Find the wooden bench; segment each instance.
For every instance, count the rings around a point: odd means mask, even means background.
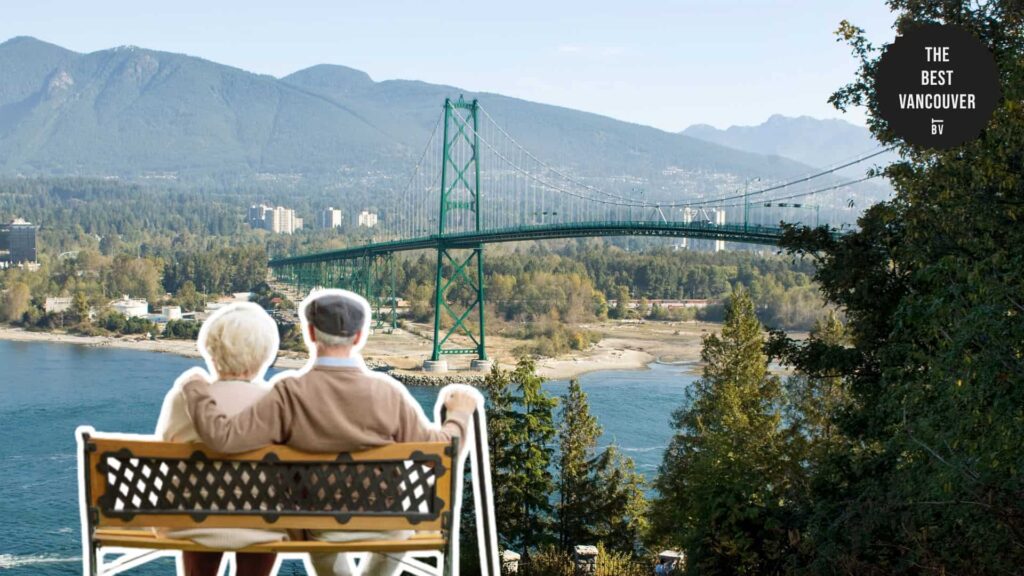
[[[451,528],[459,513],[457,493],[462,470],[456,470],[458,442],[394,444],[351,454],[311,454],[276,445],[236,455],[218,453],[198,444],[173,443],[98,434],[88,428],[79,429],[83,546],[88,573],[93,576],[113,574],[166,555],[168,550],[214,551],[189,540],[169,538],[153,529],[232,528],[374,531],[415,530],[417,534],[408,540],[368,540],[345,542],[290,540],[249,546],[237,551],[282,553],[343,552],[410,553],[403,561],[403,570],[415,574],[453,574],[458,538]],[[107,554],[120,554],[114,561],[106,562]]]

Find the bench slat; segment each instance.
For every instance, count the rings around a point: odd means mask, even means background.
[[[156,535],[149,531],[137,530],[97,529],[94,538],[97,543],[105,547],[115,547],[194,551],[224,551],[270,553],[307,552],[391,552],[443,550],[446,544],[445,540],[437,533],[418,534],[408,540],[372,540],[345,542],[324,542],[308,540],[274,542],[249,546],[243,549],[227,550],[206,547],[189,540],[169,538]]]
[[[268,523],[258,516],[225,515],[221,516],[209,515],[201,522],[197,522],[186,514],[139,514],[130,520],[109,517],[101,515],[100,527],[157,527],[178,529],[191,528],[242,528],[265,529],[306,529],[329,530],[375,531],[421,529],[426,530],[441,530],[441,520],[427,520],[415,525],[411,524],[406,517],[398,516],[355,516],[343,525],[330,517],[302,516],[283,516],[273,523]]]
[[[242,453],[228,454],[215,451],[200,443],[183,443],[146,440],[106,438],[99,436],[92,436],[89,441],[96,445],[98,452],[115,451],[128,445],[136,456],[168,458],[187,458],[197,451],[206,455],[209,460],[230,461],[236,460],[241,461],[260,460],[272,452],[281,462],[332,462],[338,457],[337,453],[309,453],[300,451],[285,445],[272,445]],[[348,456],[354,461],[397,460],[403,459],[413,450],[420,450],[426,453],[442,453],[450,444],[443,442],[416,442],[391,444],[349,453]]]

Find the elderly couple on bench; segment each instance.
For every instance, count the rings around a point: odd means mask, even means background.
[[[466,437],[468,424],[478,402],[471,393],[454,388],[443,402],[448,414],[441,427],[431,423],[405,387],[389,376],[367,370],[359,353],[369,334],[370,309],[365,299],[346,291],[328,290],[312,294],[299,309],[305,338],[311,352],[312,365],[308,370],[282,375],[269,385],[262,378],[277,354],[279,339],[275,322],[258,305],[247,303],[232,304],[205,321],[198,344],[213,374],[196,371],[183,375],[166,397],[157,427],[157,435],[170,442],[203,442],[211,449],[228,454],[248,451],[271,444],[285,444],[303,451],[317,453],[353,452],[398,442],[450,442],[453,436]],[[232,550],[262,543],[299,538],[331,542],[384,539],[392,540],[412,537],[412,531],[376,532],[195,528],[165,532],[168,537],[187,539],[211,548]],[[217,575],[222,559],[222,552],[182,552],[186,576]],[[347,553],[312,553],[310,560],[318,576],[351,574]],[[237,553],[237,574],[247,576],[269,575],[275,563],[275,554]],[[360,570],[363,575],[392,574],[398,569],[398,560],[382,554],[371,554]]]

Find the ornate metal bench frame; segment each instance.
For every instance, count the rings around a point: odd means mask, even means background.
[[[351,454],[311,454],[276,445],[234,455],[220,454],[200,444],[160,442],[148,437],[98,434],[88,426],[78,429],[80,486],[85,568],[91,576],[115,574],[179,550],[213,550],[186,540],[175,540],[141,528],[243,528],[374,531],[417,530],[417,536],[407,540],[380,540],[338,543],[300,540],[268,543],[247,547],[242,551],[273,552],[284,555],[313,552],[413,553],[403,560],[403,570],[417,575],[457,574],[458,520],[462,472],[458,462],[458,437],[451,442],[393,444]],[[485,541],[480,550],[486,574],[493,561],[493,519],[486,511],[491,499],[489,465],[484,445],[486,430],[479,417],[475,421],[476,451],[471,453],[474,472],[483,470],[474,483],[474,498]],[[121,556],[107,563],[104,555],[112,553]]]

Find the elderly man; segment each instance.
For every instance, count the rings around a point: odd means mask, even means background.
[[[266,396],[250,407],[232,416],[225,413],[212,396],[207,382],[197,379],[186,384],[183,390],[189,414],[200,437],[210,448],[227,453],[242,452],[274,443],[286,444],[308,452],[351,452],[397,442],[450,441],[453,436],[466,437],[468,422],[477,402],[469,393],[454,391],[446,398],[447,419],[441,427],[432,424],[403,385],[386,375],[372,372],[365,367],[359,354],[368,334],[370,311],[368,303],[355,293],[338,290],[329,290],[312,295],[303,303],[301,314],[307,343],[315,353],[312,367],[296,376],[282,378]],[[343,554],[313,554],[312,560],[319,576],[348,574],[348,562]],[[405,533],[320,532],[311,534],[313,538],[334,541],[409,536]],[[398,566],[393,559],[372,554],[363,574],[392,574]]]

